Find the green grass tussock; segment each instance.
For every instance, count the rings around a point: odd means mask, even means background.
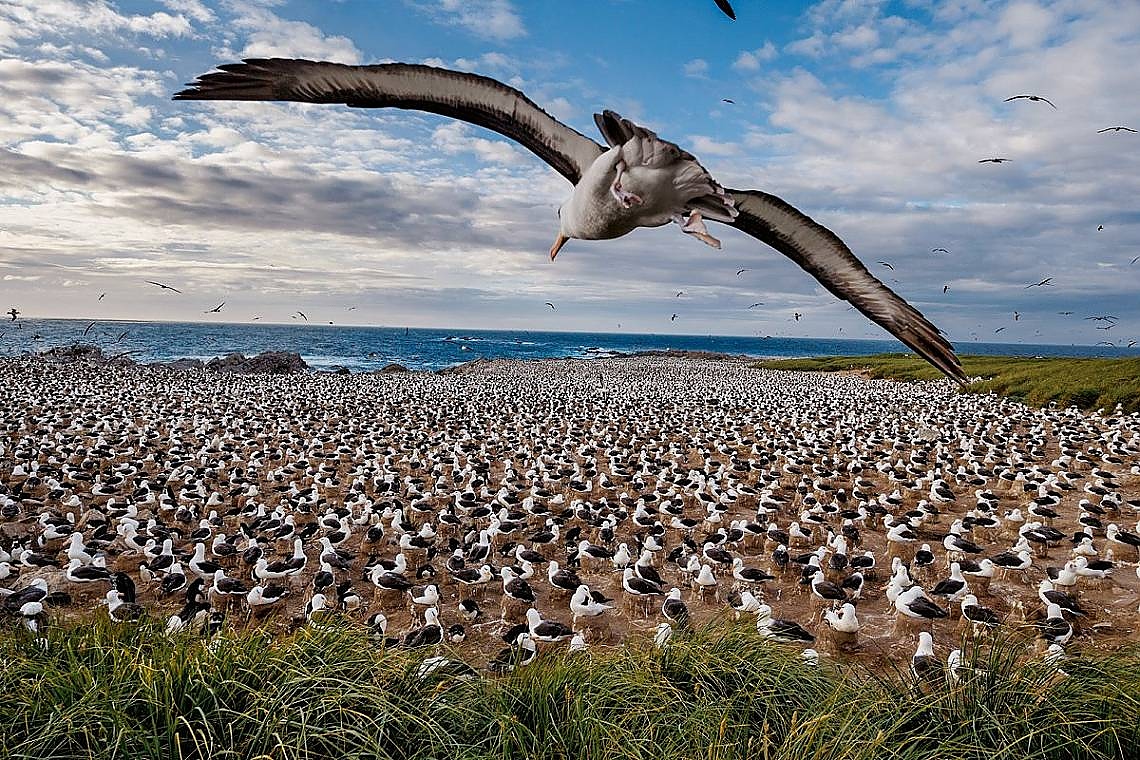
[[[54,632],[46,650],[16,631],[1,636],[0,723],[4,758],[338,758],[571,758],[665,760],[676,758],[951,758],[997,760],[1020,758],[1123,758],[1140,756],[1140,649],[1064,660],[1061,672],[1032,655],[1024,641],[1013,639],[965,649],[960,682],[919,689],[905,672],[871,670],[859,665],[806,665],[796,650],[760,639],[751,625],[720,623],[687,636],[678,634],[664,652],[645,642],[575,654],[547,651],[532,665],[504,677],[461,680],[440,672],[420,675],[424,653],[374,650],[358,628],[338,627],[273,639],[261,632],[227,632],[207,642],[191,636],[168,637],[157,627],[119,628],[100,622]]]
[[[965,372],[972,378],[979,378],[964,389],[971,393],[995,393],[1038,406],[1054,402],[1062,406],[1075,406],[1083,410],[1103,408],[1110,412],[1120,403],[1128,414],[1140,410],[1140,358],[1113,359],[1035,358],[965,355],[960,357]],[[809,358],[761,361],[754,366],[766,369],[801,371],[861,371],[876,379],[913,380],[934,380],[942,377],[941,373],[913,354],[879,354],[870,356]]]

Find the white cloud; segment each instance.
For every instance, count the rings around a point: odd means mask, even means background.
[[[13,47],[23,41],[58,37],[76,32],[99,37],[138,35],[160,39],[187,35],[192,31],[188,20],[181,14],[174,15],[161,11],[150,14],[123,14],[106,0],[6,0],[0,7],[0,50]]]
[[[1010,44],[1014,49],[1024,50],[1034,48],[1042,44],[1049,34],[1054,22],[1053,14],[1036,3],[1024,0],[1010,4],[1003,12],[997,22],[997,29],[1008,36]]]
[[[215,20],[215,14],[199,0],[158,0],[165,6],[175,12],[186,16],[195,21],[202,23],[208,23]]]
[[[233,6],[238,9],[232,26],[246,34],[246,42],[240,53],[240,57],[306,57],[353,64],[361,61],[363,55],[349,38],[338,35],[327,35],[315,26],[306,22],[284,19],[266,8],[244,3]]]
[[[746,50],[741,52],[733,63],[733,68],[739,71],[746,72],[754,72],[760,69],[761,63],[773,60],[778,54],[776,47],[771,41],[766,41],[762,47],[750,51]]]
[[[502,41],[520,38],[527,34],[525,27],[511,0],[428,0],[417,5],[441,23],[463,27],[478,37]]]
[[[688,77],[699,78],[703,78],[707,76],[709,69],[709,65],[707,61],[703,59],[697,58],[689,61],[684,64],[682,68],[684,74]]]

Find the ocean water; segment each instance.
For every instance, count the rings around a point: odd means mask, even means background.
[[[719,352],[769,358],[864,354],[906,350],[895,340],[866,340],[698,335],[516,331],[338,326],[117,321],[43,320],[23,319],[0,324],[0,356],[14,356],[79,342],[97,345],[108,355],[123,353],[142,363],[188,358],[208,359],[237,351],[248,356],[268,350],[297,351],[314,370],[346,367],[355,372],[373,370],[394,362],[412,369],[439,369],[479,358],[508,358],[519,359],[611,356],[618,352],[671,349]],[[1089,346],[1010,344],[970,342],[957,345],[962,353],[1031,356],[1140,356],[1140,351]]]

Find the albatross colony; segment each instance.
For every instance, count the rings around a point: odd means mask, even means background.
[[[767,372],[738,362],[650,358],[481,363],[447,374],[245,376],[7,358],[0,365],[0,626],[25,626],[39,636],[64,623],[104,615],[124,627],[146,617],[204,636],[228,627],[353,625],[382,647],[457,648],[498,672],[541,657],[549,648],[586,648],[633,639],[668,641],[699,625],[748,625],[761,635],[835,656],[876,658],[945,657],[965,637],[1017,631],[1054,657],[1134,640],[1139,622],[1140,416],[1027,407],[1010,400],[956,392],[950,382],[900,384],[849,376]]]
[[[657,227],[676,222],[682,232],[718,249],[721,242],[709,233],[705,219],[726,224],[762,241],[794,261],[835,295],[851,304],[952,379],[962,383],[966,379],[951,345],[925,317],[869,272],[838,236],[778,197],[760,191],[724,189],[689,152],[607,109],[594,117],[608,149],[550,116],[522,93],[492,78],[435,67],[401,63],[361,66],[293,59],[248,59],[244,63],[223,65],[173,96],[178,100],[294,101],[371,108],[390,107],[426,111],[466,121],[492,130],[530,150],[575,186],[571,196],[559,209],[559,231],[549,253],[552,261],[569,239],[605,240],[621,237],[640,227]]]

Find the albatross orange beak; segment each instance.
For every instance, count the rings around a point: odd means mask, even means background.
[[[562,247],[568,242],[569,238],[564,236],[560,231],[550,250],[550,257],[551,261],[554,261]]]

